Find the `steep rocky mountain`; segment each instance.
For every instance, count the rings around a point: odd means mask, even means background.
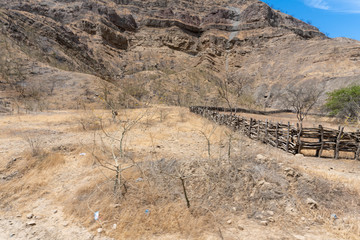
[[[112,94],[117,101],[123,98],[114,91],[117,86],[137,101],[151,98],[155,101],[181,105],[200,104],[220,105],[225,103],[220,94],[219,88],[227,90],[233,104],[255,103],[267,107],[282,107],[278,98],[279,94],[288,85],[301,85],[318,84],[327,91],[360,81],[360,42],[344,38],[331,39],[327,37],[316,28],[293,17],[271,8],[263,2],[256,0],[148,0],[16,0],[12,1],[0,0],[1,51],[0,62],[2,67],[1,88],[3,92],[3,105],[12,104],[8,94],[10,88],[22,92],[32,90],[27,96],[37,95],[35,89],[41,88],[41,92],[47,92],[47,101],[58,103],[49,107],[74,107],[73,101],[94,102],[94,96]],[[109,82],[113,87],[109,87],[103,82]]]

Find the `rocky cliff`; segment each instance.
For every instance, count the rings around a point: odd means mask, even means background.
[[[263,2],[255,0],[148,0],[18,0],[10,1],[0,0],[1,49],[4,53],[0,60],[3,67],[9,73],[2,76],[2,89],[6,89],[6,84],[15,80],[14,86],[31,86],[35,79],[48,91],[55,87],[55,93],[61,85],[65,89],[57,94],[66,94],[70,88],[69,81],[75,84],[80,91],[73,91],[74,96],[88,94],[88,101],[94,95],[101,94],[99,89],[94,89],[91,82],[104,80],[120,88],[138,100],[153,98],[153,101],[184,105],[195,104],[223,104],[219,88],[226,87],[231,99],[235,104],[253,102],[268,107],[282,107],[277,97],[287,85],[320,84],[326,91],[360,81],[360,42],[346,38],[331,39],[327,37],[316,28],[299,20],[271,8]],[[87,85],[76,79],[89,79]],[[16,65],[16,71],[11,69],[12,63]],[[34,66],[42,71],[34,71]],[[62,83],[56,85],[54,81]]]

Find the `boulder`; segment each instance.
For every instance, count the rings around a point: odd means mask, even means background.
[[[256,160],[262,162],[266,161],[268,158],[265,156],[261,154],[257,154],[256,156]]]
[[[318,207],[318,203],[316,201],[309,197],[309,198],[306,199],[306,203],[310,206],[310,209],[317,209]]]
[[[36,222],[34,221],[30,221],[25,224],[28,226],[35,226],[36,224]]]

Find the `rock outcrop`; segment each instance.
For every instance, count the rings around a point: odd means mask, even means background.
[[[145,88],[157,98],[173,104],[221,104],[216,94],[219,83],[231,75],[233,80],[229,82],[232,90],[230,95],[234,98],[244,92],[259,104],[268,107],[282,107],[277,97],[287,85],[301,84],[305,82],[321,84],[326,91],[360,81],[360,42],[344,38],[332,39],[328,38],[315,27],[286,14],[271,8],[263,2],[255,0],[227,0],[223,1],[211,0],[174,1],[166,0],[105,0],[101,1],[87,0],[46,0],[10,1],[0,0],[0,16],[1,36],[15,43],[33,61],[63,70],[80,72],[94,75],[111,82],[129,81],[133,79],[146,78]],[[241,89],[237,86],[246,83]]]

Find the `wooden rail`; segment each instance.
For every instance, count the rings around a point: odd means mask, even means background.
[[[344,132],[344,127],[340,127],[336,130],[324,127],[320,125],[316,128],[304,128],[299,124],[295,127],[289,123],[285,124],[258,120],[252,118],[248,119],[232,114],[223,114],[219,112],[225,108],[206,107],[200,106],[189,107],[191,112],[198,114],[221,125],[227,125],[235,130],[239,130],[245,133],[249,138],[261,141],[266,144],[276,147],[293,154],[301,153],[301,150],[315,150],[316,157],[323,157],[323,151],[333,151],[333,156],[335,159],[339,158],[340,152],[347,152],[354,153],[354,157],[356,160],[360,160],[360,132]],[[228,112],[237,112],[235,108]]]

